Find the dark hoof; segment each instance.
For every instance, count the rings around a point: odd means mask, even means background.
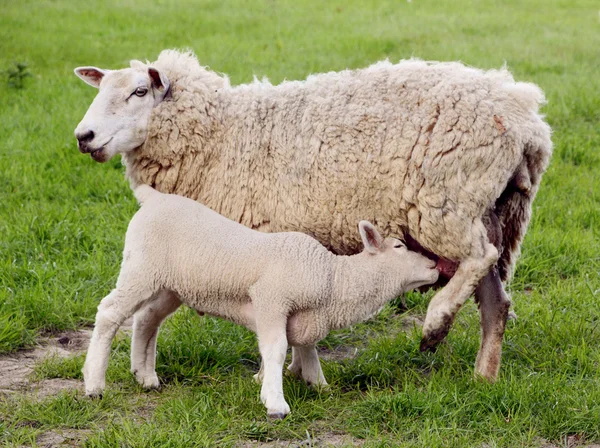
[[[440,341],[432,341],[431,339],[427,338],[422,338],[421,342],[420,343],[420,350],[421,352],[430,351],[434,354],[437,349],[437,345]]]
[[[93,400],[101,400],[103,398],[103,394],[99,393],[101,394],[87,394],[87,397]]]
[[[283,420],[286,416],[288,414],[280,413],[276,413],[272,414],[268,414],[268,418],[271,420]]]
[[[427,336],[423,336],[420,345],[420,352],[428,351],[435,352],[439,343],[444,340],[447,335],[449,331],[449,327],[444,328],[436,330]]]

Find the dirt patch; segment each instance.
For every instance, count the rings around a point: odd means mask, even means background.
[[[18,351],[12,354],[0,356],[0,394],[10,395],[20,393],[34,394],[41,398],[56,394],[63,390],[83,390],[83,383],[77,380],[60,378],[35,381],[31,379],[32,373],[36,364],[50,357],[68,358],[86,351],[92,334],[92,329],[82,329],[75,331],[67,331],[39,339],[36,349]],[[131,320],[128,320],[120,329],[127,331],[131,329]]]
[[[341,361],[347,359],[353,359],[357,354],[359,350],[359,347],[344,345],[340,345],[332,348],[322,347],[317,348],[319,357],[321,360],[330,361]]]
[[[266,442],[250,441],[244,441],[235,446],[239,448],[301,448],[329,448],[333,447],[337,448],[346,447],[359,447],[365,444],[363,440],[354,438],[348,435],[333,433],[325,433],[314,437],[308,438],[306,440],[286,441],[279,440]]]
[[[67,446],[77,447],[81,446],[83,441],[92,432],[88,430],[78,430],[68,429],[70,430],[58,431],[51,431],[40,434],[36,439],[36,444],[41,447],[48,448],[59,447],[69,447]]]

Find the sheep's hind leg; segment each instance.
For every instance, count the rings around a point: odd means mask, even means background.
[[[135,376],[137,381],[145,388],[158,388],[160,384],[155,371],[156,359],[156,343],[159,328],[164,319],[175,311],[181,304],[180,300],[174,292],[167,290],[160,290],[148,304],[137,312],[134,316],[133,333],[131,347],[131,371]]]
[[[300,366],[299,373],[295,375],[303,379],[309,386],[313,386],[319,388],[327,388],[328,384],[323,374],[315,344],[308,346],[298,346],[293,348],[297,355],[296,359],[298,359]],[[292,363],[288,368],[294,374],[294,359]]]
[[[494,381],[498,374],[501,358],[503,337],[511,301],[505,291],[501,282],[497,267],[495,265],[490,272],[482,279],[475,291],[475,297],[479,304],[481,324],[481,343],[475,366],[475,375]]]
[[[152,291],[134,292],[129,292],[124,289],[117,288],[104,298],[98,307],[98,311],[96,315],[95,325],[82,372],[84,376],[86,395],[91,396],[101,396],[105,386],[105,375],[112,341],[118,329],[125,320],[133,315],[152,295]]]
[[[423,327],[423,335],[420,346],[421,351],[432,349],[447,335],[459,309],[472,294],[482,278],[487,275],[491,268],[496,262],[498,258],[498,251],[488,240],[486,229],[481,222],[473,226],[473,231],[477,232],[471,250],[471,256],[462,260],[455,274],[444,288],[437,293],[430,302]]]

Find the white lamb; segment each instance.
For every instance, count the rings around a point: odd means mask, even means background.
[[[438,275],[434,262],[415,252],[409,251],[401,241],[391,238],[383,239],[370,223],[362,220],[358,226],[365,250],[355,256],[336,256],[311,237],[301,233],[261,233],[234,222],[188,198],[160,193],[148,186],[139,186],[134,192],[142,206],[133,218],[127,231],[121,271],[115,288],[99,305],[93,334],[83,370],[87,395],[100,395],[105,387],[105,374],[112,339],[122,322],[143,307],[143,317],[136,313],[136,325],[143,319],[162,319],[183,302],[201,312],[229,319],[257,333],[263,364],[261,398],[271,418],[282,418],[290,412],[282,391],[282,370],[288,344],[294,346],[298,355],[290,369],[312,385],[326,385],[314,345],[330,331],[368,319],[386,303],[404,292],[437,281]],[[156,337],[151,345],[132,347],[132,369],[139,382],[147,387],[159,386],[155,370]],[[170,300],[165,301],[165,290]]]
[[[89,67],[77,68],[77,75],[100,91],[76,130],[80,150],[101,163],[121,153],[131,185],[148,184],[165,193],[175,193],[198,201],[230,219],[263,232],[299,231],[310,235],[336,254],[348,255],[359,252],[362,244],[355,230],[358,219],[370,219],[385,236],[405,236],[409,248],[424,251],[447,268],[442,271],[449,283],[431,300],[423,328],[422,349],[432,347],[445,337],[460,307],[472,293],[480,304],[482,335],[475,373],[493,381],[499,372],[502,340],[510,301],[502,286],[509,278],[530,218],[531,206],[551,154],[550,129],[537,110],[545,98],[537,86],[515,81],[507,70],[482,71],[456,63],[437,63],[411,60],[398,63],[380,62],[364,69],[311,75],[304,81],[288,81],[274,86],[265,81],[231,87],[227,78],[201,66],[194,55],[166,49],[152,65],[133,60],[130,68],[112,71]],[[151,322],[139,332],[153,334]]]

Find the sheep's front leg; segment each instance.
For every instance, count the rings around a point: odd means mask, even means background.
[[[481,343],[475,366],[475,375],[492,380],[496,378],[498,374],[500,366],[502,350],[502,342],[511,301],[505,291],[501,282],[497,267],[494,266],[490,272],[481,280],[475,291],[475,296],[479,304],[481,324]]]
[[[104,298],[98,307],[95,324],[83,369],[86,395],[91,396],[101,396],[105,386],[105,377],[110,351],[111,343],[120,325],[136,311],[144,302],[150,298],[151,292],[145,295],[137,293],[128,294],[123,290],[117,288]]]
[[[420,347],[422,351],[432,349],[447,335],[457,313],[460,308],[473,293],[482,278],[487,275],[491,268],[496,262],[498,258],[498,250],[488,242],[486,231],[481,222],[478,228],[479,237],[475,240],[470,257],[461,262],[455,274],[445,287],[434,296],[429,305],[423,328],[423,336]]]
[[[261,400],[266,407],[269,418],[282,419],[290,412],[289,406],[285,400],[283,393],[283,368],[285,360],[287,348],[286,327],[287,319],[285,315],[274,316],[270,312],[267,316],[265,313],[257,313],[257,333],[260,351],[262,359],[262,367],[263,377],[261,391]]]
[[[156,359],[156,342],[159,328],[164,319],[175,311],[181,304],[180,300],[174,292],[167,290],[163,290],[158,292],[153,300],[135,314],[134,319],[132,340],[131,347],[131,371],[141,385],[147,388],[159,388],[159,381],[155,371]]]
[[[322,388],[326,388],[328,385],[322,371],[322,370],[315,344],[308,346],[294,346],[292,351],[293,355],[292,362],[288,368],[289,371],[295,375],[302,378],[308,385]]]

